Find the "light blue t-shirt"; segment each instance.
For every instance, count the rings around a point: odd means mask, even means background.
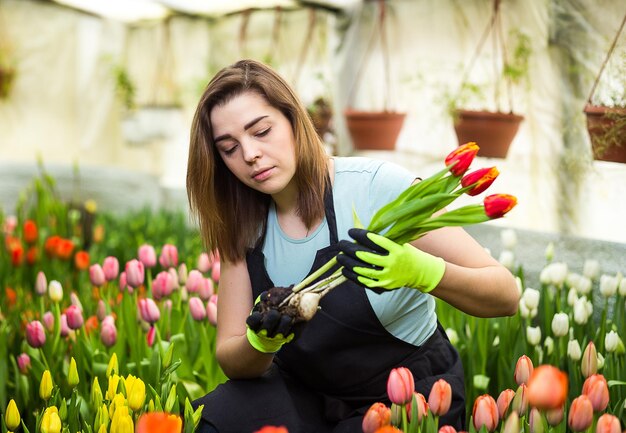
[[[352,212],[353,206],[362,223],[366,227],[377,210],[394,199],[403,191],[412,184],[416,177],[406,169],[393,163],[359,157],[335,157],[335,174],[333,188],[333,198],[339,239],[351,239],[348,235],[348,230],[354,226]],[[275,207],[272,203],[269,210],[267,230],[263,250],[267,272],[276,286],[288,286],[304,279],[311,269],[316,251],[329,245],[330,241],[328,225],[325,218],[318,228],[303,239],[293,239],[286,235],[278,224]],[[375,313],[381,323],[392,335],[411,344],[420,345],[426,341],[436,329],[435,299],[412,288],[404,288],[377,294],[369,289],[365,291]]]

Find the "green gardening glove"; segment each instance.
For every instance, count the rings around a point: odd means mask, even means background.
[[[286,314],[281,314],[278,310],[273,308],[263,310],[261,307],[261,300],[265,301],[268,295],[268,291],[264,291],[257,299],[251,313],[246,320],[247,328],[246,335],[248,340],[253,347],[260,352],[265,353],[276,353],[285,344],[293,340],[295,334],[291,331],[293,324],[293,318]]]
[[[411,287],[426,293],[434,289],[440,282],[445,271],[445,260],[422,251],[407,243],[400,245],[385,237],[366,230],[353,228],[347,233],[357,242],[352,242],[345,240],[340,241],[338,245],[342,253],[338,255],[337,260],[344,267],[342,271],[345,277],[380,293],[379,288],[390,290],[402,287]]]

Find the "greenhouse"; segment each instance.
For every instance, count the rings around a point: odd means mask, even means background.
[[[626,2],[615,0],[0,0],[0,432],[52,433],[213,432],[270,433],[472,433],[626,433],[626,95]]]

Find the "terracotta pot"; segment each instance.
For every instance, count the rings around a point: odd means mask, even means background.
[[[587,120],[587,128],[591,141],[594,158],[597,160],[626,163],[626,108],[614,108],[599,106],[586,105],[584,110]]]
[[[345,109],[344,114],[347,122],[347,126],[351,135],[353,146],[355,150],[394,150],[397,139],[403,125],[406,113],[392,112],[388,111],[378,112],[369,112],[350,109]]]
[[[457,110],[454,128],[460,145],[470,142],[476,142],[480,148],[478,155],[484,157],[505,158],[511,143],[517,133],[520,123],[525,117],[511,113],[481,111],[461,110]]]

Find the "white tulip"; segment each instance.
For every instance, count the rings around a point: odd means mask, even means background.
[[[523,294],[522,299],[528,309],[531,310],[538,308],[539,303],[540,299],[540,293],[538,290],[531,288],[526,288]]]
[[[556,337],[560,337],[564,336],[568,334],[569,326],[569,319],[567,314],[563,312],[555,314],[552,321],[551,327],[553,332]]]
[[[447,328],[445,331],[451,344],[454,345],[455,345],[459,342],[459,338],[458,334],[456,330],[452,328]]]
[[[568,292],[567,301],[568,305],[571,307],[573,306],[578,298],[578,296],[577,292],[575,288],[571,288]]]
[[[603,367],[605,363],[605,359],[603,355],[601,353],[597,353],[597,366],[598,370],[601,370]]]
[[[599,288],[602,295],[607,298],[613,296],[617,292],[618,280],[616,276],[612,276],[604,274],[600,276],[600,283]]]
[[[585,298],[586,301],[585,304],[587,311],[588,318],[589,316],[590,318],[593,313],[593,303],[589,300]]]
[[[589,277],[581,276],[580,280],[578,281],[578,285],[577,289],[579,294],[585,294],[585,295],[590,293],[592,288],[592,281]]]
[[[503,250],[500,255],[498,259],[499,262],[505,267],[510,270],[512,270],[515,264],[515,257],[513,252],[509,250]]]
[[[621,296],[626,296],[626,278],[622,278],[620,282],[618,291]]]
[[[548,262],[552,261],[554,254],[554,244],[553,242],[549,242],[545,250],[544,255],[546,259]]]
[[[566,263],[560,262],[549,263],[541,272],[540,275],[540,279],[541,283],[546,284],[551,284],[557,286],[561,286],[564,282],[568,274],[568,268]]]
[[[578,361],[581,359],[582,355],[582,351],[578,340],[573,339],[575,340],[572,340],[568,341],[567,352],[568,356],[574,361]]]
[[[505,249],[510,250],[514,248],[517,244],[517,237],[516,232],[512,229],[505,229],[500,232],[500,235],[501,241]]]
[[[61,301],[63,297],[63,290],[62,286],[60,282],[56,280],[52,280],[49,284],[48,289],[48,293],[50,298],[53,302],[57,303]]]
[[[600,265],[598,261],[599,260],[591,259],[587,259],[584,264],[583,269],[583,273],[587,278],[591,279],[595,279],[599,273],[600,271]]]
[[[553,353],[554,345],[554,341],[549,335],[544,341],[544,346],[546,349],[547,354],[550,355]]]
[[[521,297],[523,292],[522,282],[520,277],[516,276],[515,279],[516,285],[518,292],[518,297]]]
[[[582,297],[577,299],[573,307],[574,313],[573,317],[575,322],[580,325],[586,324],[589,316],[586,303],[586,298]]]
[[[535,327],[528,326],[526,330],[527,332],[527,341],[530,345],[534,346],[538,345],[541,341],[541,329],[539,326]]]
[[[579,283],[579,280],[582,276],[577,273],[573,272],[569,272],[566,277],[566,278],[565,282],[568,287],[573,288],[577,288]]]
[[[495,347],[499,346],[500,341],[499,336],[500,335],[496,335],[493,341],[492,346]]]
[[[607,352],[614,352],[617,348],[619,341],[619,336],[615,331],[611,330],[605,336],[605,348]]]

